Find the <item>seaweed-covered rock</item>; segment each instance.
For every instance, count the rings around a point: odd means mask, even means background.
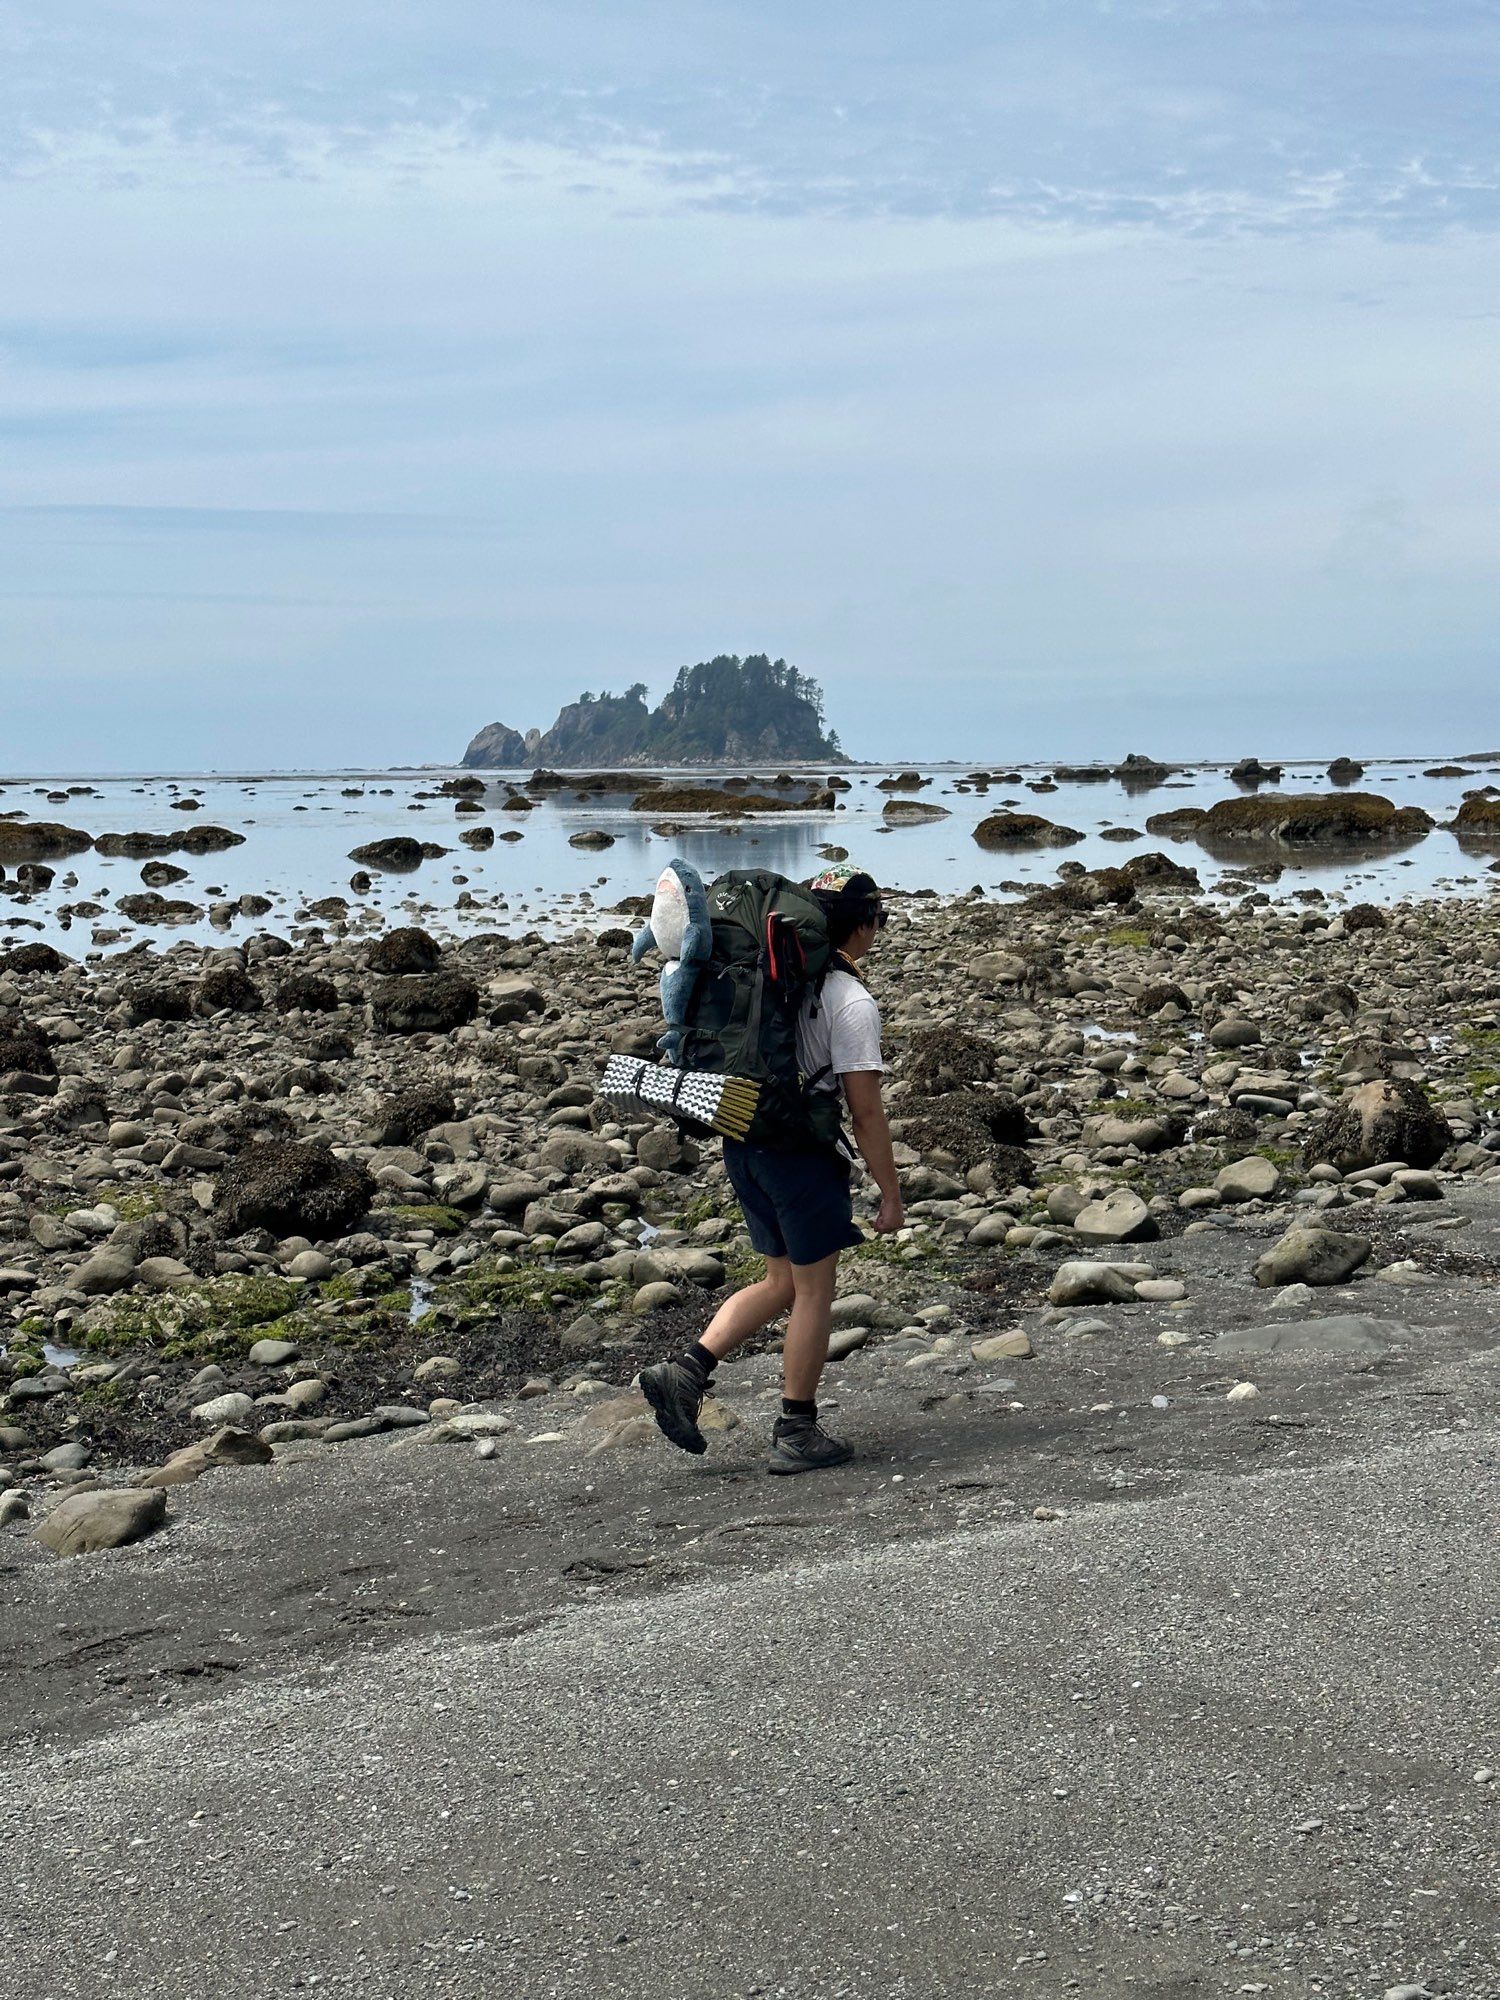
[[[711,813],[734,817],[750,814],[806,810],[820,804],[820,794],[810,794],[804,798],[779,797],[761,793],[738,793],[711,784],[654,785],[640,792],[632,800],[632,810],[668,813]]]
[[[1077,829],[1059,825],[1039,815],[1001,810],[985,818],[974,829],[974,839],[983,849],[999,850],[1074,844],[1085,838]]]
[[[473,981],[455,972],[442,971],[428,975],[407,975],[377,980],[369,999],[371,1025],[385,1033],[447,1032],[476,1018],[479,1005],[479,990]]]
[[[1364,777],[1365,766],[1356,760],[1341,756],[1333,760],[1326,769],[1329,781],[1337,785],[1348,785],[1357,782]]]
[[[1208,816],[1205,808],[1184,806],[1148,816],[1145,822],[1146,831],[1150,834],[1172,838],[1186,838],[1195,833]]]
[[[1315,1022],[1338,1016],[1351,1019],[1358,1011],[1359,1004],[1358,997],[1353,988],[1342,982],[1333,982],[1315,988],[1303,996],[1299,1009],[1307,1020]]]
[[[1418,807],[1400,807],[1381,795],[1351,791],[1337,794],[1263,794],[1222,800],[1209,808],[1196,832],[1204,843],[1270,841],[1293,845],[1396,842],[1419,838],[1435,825],[1430,815]]]
[[[345,1030],[338,1028],[328,1028],[308,1035],[304,1044],[306,1052],[311,1059],[324,1063],[349,1059],[354,1055],[355,1045],[352,1037]]]
[[[53,973],[62,970],[70,961],[52,946],[39,942],[22,945],[0,956],[0,973],[25,975]]]
[[[213,824],[191,826],[176,836],[176,845],[181,851],[197,856],[226,851],[245,843],[244,835]]]
[[[1453,832],[1487,840],[1500,840],[1500,795],[1492,791],[1470,793],[1463,800],[1451,824]]]
[[[192,1010],[202,1018],[221,1011],[252,1012],[260,1010],[264,1003],[262,993],[238,963],[232,961],[213,966],[204,973],[193,990]]]
[[[296,1011],[325,1013],[335,1011],[340,1003],[338,990],[333,981],[325,976],[305,971],[293,971],[281,979],[274,988],[273,1003],[278,1012]]]
[[[1200,1139],[1216,1139],[1239,1144],[1254,1143],[1260,1133],[1257,1123],[1252,1114],[1232,1108],[1208,1111],[1195,1121],[1195,1134]]]
[[[1146,754],[1129,753],[1120,765],[1115,766],[1111,775],[1128,789],[1133,787],[1143,789],[1161,784],[1172,775],[1171,767]]]
[[[295,1139],[301,1127],[283,1102],[268,1099],[248,1098],[233,1106],[217,1111],[215,1122],[227,1149],[236,1151],[268,1138]]]
[[[1000,1051],[996,1042],[957,1027],[939,1027],[915,1030],[908,1038],[901,1072],[914,1091],[930,1098],[993,1080]]]
[[[107,832],[98,836],[95,845],[96,851],[103,856],[114,858],[144,859],[164,855],[175,850],[179,843],[177,834],[140,831],[124,832]]]
[[[1185,1013],[1191,1012],[1191,1003],[1182,988],[1173,981],[1157,981],[1147,986],[1135,999],[1134,1010],[1138,1016],[1149,1017],[1156,1014],[1164,1007],[1172,1004]]]
[[[37,1076],[54,1076],[58,1072],[48,1036],[42,1029],[15,1016],[2,1016],[0,1020],[0,1075],[15,1072],[24,1072]]]
[[[1130,858],[1119,872],[1135,883],[1148,882],[1197,890],[1202,886],[1197,870],[1174,860],[1158,850],[1148,850]]]
[[[374,939],[366,951],[366,964],[373,971],[384,975],[427,974],[437,971],[441,961],[441,948],[428,932],[417,926],[407,926],[391,930]]]
[[[367,843],[350,852],[349,858],[368,867],[389,871],[409,871],[419,866],[424,858],[423,844],[413,838],[404,836],[391,836]]]
[[[86,832],[57,822],[0,821],[0,864],[64,857],[85,851],[93,845],[93,837]]]
[[[1378,906],[1366,903],[1352,905],[1344,914],[1343,921],[1346,934],[1356,934],[1361,932],[1386,929],[1389,921],[1385,911]]]
[[[931,802],[892,798],[885,803],[882,816],[885,823],[892,826],[903,826],[934,823],[951,816],[950,811]]]
[[[168,887],[187,878],[188,871],[176,865],[159,860],[145,862],[140,872],[142,882],[149,888],[160,889]]]
[[[167,899],[152,889],[120,895],[116,900],[116,910],[131,922],[147,925],[192,923],[201,919],[204,913],[202,907],[183,899]]]
[[[126,996],[127,1015],[131,1025],[140,1025],[152,1021],[184,1021],[190,1017],[192,997],[191,990],[184,985],[172,982],[144,982],[129,989]]]
[[[456,1117],[456,1104],[452,1092],[437,1084],[422,1084],[387,1098],[377,1122],[378,1143],[387,1146],[399,1146],[408,1144],[437,1125],[448,1123]]]
[[[1022,1147],[1031,1130],[1023,1110],[1010,1095],[962,1088],[909,1107],[902,1105],[901,1126],[905,1142],[924,1152],[940,1151],[949,1154],[965,1169],[986,1161],[997,1164]],[[1029,1171],[1012,1173],[1012,1182],[1029,1178]]]
[[[1421,1169],[1436,1164],[1453,1141],[1447,1123],[1416,1081],[1402,1078],[1376,1078],[1351,1088],[1343,1102],[1327,1114],[1305,1144],[1304,1159],[1309,1166],[1327,1162],[1343,1172],[1396,1160]]]
[[[1104,868],[1091,871],[1081,870],[1081,864],[1073,864],[1082,871],[1058,883],[1039,887],[1027,897],[1027,910],[1061,910],[1083,912],[1110,907],[1126,907],[1137,898],[1136,884],[1126,868]]]
[[[214,1212],[223,1234],[231,1238],[262,1227],[278,1237],[299,1234],[316,1239],[335,1238],[349,1231],[367,1212],[374,1193],[374,1181],[364,1165],[339,1159],[325,1143],[265,1140],[249,1146],[218,1178]]]

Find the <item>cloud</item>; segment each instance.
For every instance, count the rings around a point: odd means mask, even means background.
[[[1483,424],[1497,367],[1489,132],[1477,85],[1493,68],[1493,34],[1457,12],[1402,24],[1387,6],[948,6],[619,8],[354,10],[269,0],[239,13],[129,0],[35,15],[0,67],[0,127],[14,136],[0,207],[9,264],[0,349],[0,660],[9,760],[57,767],[442,757],[492,714],[542,722],[582,685],[662,684],[678,663],[729,649],[780,652],[826,681],[833,718],[855,749],[938,755],[989,729],[1003,754],[1201,753],[1257,731],[1277,702],[1310,730],[1364,704],[1393,750],[1443,702],[1478,701],[1488,682],[1500,510]]]
[[[434,0],[419,13],[274,0],[226,13],[164,0],[86,0],[62,14],[25,0],[0,79],[0,124],[17,174],[86,170],[121,184],[150,175],[162,144],[218,149],[245,168],[305,178],[353,161],[404,154],[410,175],[431,171],[430,148],[553,147],[574,159],[574,186],[608,191],[617,154],[633,152],[658,190],[736,213],[1015,217],[1210,231],[1359,224],[1387,232],[1494,226],[1500,207],[1492,107],[1500,70],[1500,22],[1467,0],[1416,10],[1394,0],[1270,0],[1260,6],[1183,4],[1065,5],[1019,0],[1002,11],[968,0],[914,10],[893,0],[805,9],[785,0],[732,0],[712,10],[668,0],[621,9],[602,0],[559,0],[545,10],[475,9],[464,0]]]

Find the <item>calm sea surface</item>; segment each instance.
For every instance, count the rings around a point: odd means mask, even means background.
[[[271,914],[218,927],[206,923],[146,928],[128,925],[110,908],[116,896],[141,888],[141,861],[104,858],[90,851],[53,863],[58,878],[50,890],[24,903],[0,893],[0,937],[47,940],[80,957],[95,949],[94,930],[125,932],[107,951],[140,940],[231,939],[291,925],[306,902],[335,892],[394,923],[416,915],[441,929],[568,930],[585,921],[600,928],[599,911],[627,894],[646,892],[667,860],[680,852],[708,878],[726,867],[764,866],[801,878],[821,867],[820,846],[836,842],[891,888],[949,892],[1055,880],[1060,862],[1114,865],[1150,847],[1195,866],[1208,889],[1237,864],[1216,860],[1191,840],[1106,840],[1105,828],[1143,828],[1147,815],[1239,794],[1224,767],[1198,767],[1144,790],[1118,782],[1066,783],[1040,795],[1029,789],[1049,767],[1025,768],[1021,784],[992,784],[987,794],[955,790],[968,766],[923,766],[930,783],[913,797],[948,808],[951,818],[912,828],[884,829],[879,781],[896,766],[850,768],[839,811],[741,822],[683,821],[676,835],[652,832],[653,814],[632,811],[628,794],[589,799],[550,794],[529,814],[498,810],[511,785],[506,774],[489,773],[484,817],[454,814],[454,800],[432,795],[451,771],[21,779],[0,788],[0,811],[62,821],[90,832],[170,831],[212,821],[244,834],[244,846],[209,856],[171,855],[188,877],[161,893],[201,904],[258,892],[274,899]],[[1441,826],[1413,846],[1360,859],[1310,854],[1263,888],[1276,899],[1315,887],[1328,897],[1383,901],[1436,893],[1486,896],[1500,887],[1500,848],[1463,850],[1441,823],[1451,818],[1466,789],[1500,782],[1500,770],[1476,763],[1462,778],[1430,778],[1420,766],[1374,762],[1357,788],[1426,808]],[[1087,837],[1072,847],[1008,854],[986,853],[971,838],[980,819],[1007,804],[1078,829]],[[437,843],[452,850],[409,874],[378,874],[365,896],[350,892],[351,848],[394,833]],[[1280,790],[1332,792],[1321,764],[1285,767]],[[487,822],[523,835],[478,853],[459,844],[459,832]],[[614,846],[595,852],[570,847],[569,836],[594,828],[614,834]],[[101,916],[59,919],[57,905],[84,901],[106,905]],[[70,784],[91,788],[62,802],[47,797]],[[202,801],[191,815],[172,807],[184,795]],[[681,774],[692,783],[708,781],[700,770]]]

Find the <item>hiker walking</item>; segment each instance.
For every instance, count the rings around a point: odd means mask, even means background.
[[[850,1445],[829,1435],[818,1422],[817,1388],[827,1358],[839,1255],[863,1240],[852,1216],[850,1151],[838,1112],[847,1103],[854,1142],[880,1192],[873,1228],[887,1234],[903,1227],[904,1214],[883,1096],[880,1011],[858,968],[887,922],[878,887],[870,874],[842,866],[816,877],[807,890],[826,924],[827,967],[792,992],[795,1058],[810,1133],[804,1143],[772,1145],[724,1137],[724,1160],[754,1250],[765,1259],[765,1275],[726,1299],[700,1337],[682,1355],[642,1370],[639,1381],[663,1434],[675,1445],[699,1455],[707,1449],[696,1419],[718,1363],[777,1317],[789,1312],[783,1352],[783,1401],[773,1432],[768,1470],[789,1475],[843,1464],[853,1455]],[[768,941],[756,977],[776,981],[778,957],[798,945],[776,911],[777,890],[755,892],[771,902],[769,917],[756,908],[755,922]],[[716,916],[735,913],[729,897],[748,893],[715,886]],[[758,984],[750,1006],[759,1033],[766,1003]],[[777,884],[781,878],[748,876],[726,881]]]

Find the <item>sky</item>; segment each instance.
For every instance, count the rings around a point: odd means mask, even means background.
[[[1401,754],[1492,748],[1500,735],[1500,8],[1381,0],[788,0],[308,1],[11,0],[0,41],[0,771],[233,770],[452,761],[481,724],[544,725],[583,688],[665,687],[682,663],[764,650],[819,678],[846,750],[876,759]]]

